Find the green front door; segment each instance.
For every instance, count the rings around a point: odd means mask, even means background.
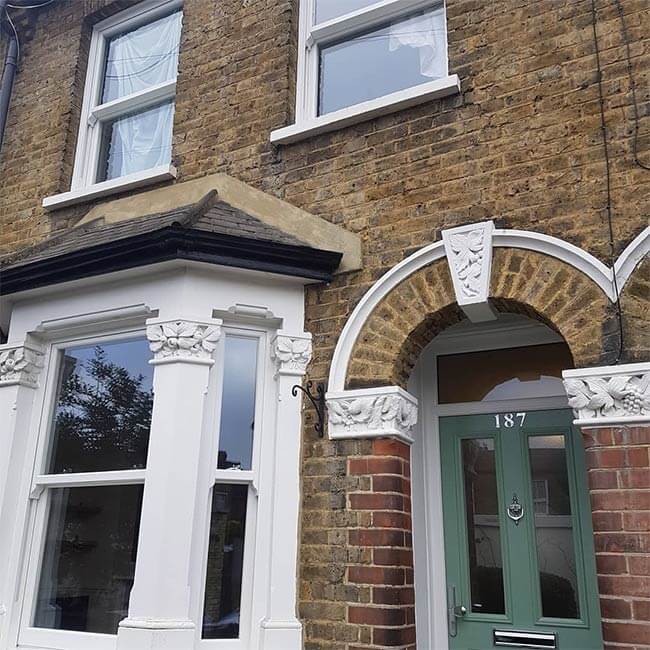
[[[602,647],[591,521],[582,443],[578,432],[571,427],[572,415],[568,409],[440,418],[444,524],[449,616],[450,648],[462,650],[484,650],[497,647],[554,647],[563,650],[593,650]]]

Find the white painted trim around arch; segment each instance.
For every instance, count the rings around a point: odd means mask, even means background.
[[[332,391],[344,391],[348,365],[356,339],[373,310],[387,294],[399,284],[420,269],[444,257],[445,253],[443,242],[438,241],[415,252],[384,274],[363,296],[346,323],[337,343],[330,370],[328,389]],[[525,249],[545,254],[565,262],[585,274],[603,291],[610,301],[615,301],[615,294],[612,269],[586,251],[561,239],[536,232],[512,229],[495,229],[493,236],[493,247],[507,247]],[[636,266],[650,250],[650,227],[648,227],[628,245],[615,264],[619,294],[623,289],[625,284]]]
[[[650,226],[647,226],[624,250],[616,261],[614,266],[619,292],[620,293],[632,274],[637,265],[646,257],[650,254]]]

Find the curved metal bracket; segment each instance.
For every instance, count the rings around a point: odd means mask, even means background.
[[[320,383],[316,385],[316,396],[312,392],[314,384],[311,380],[306,383],[306,388],[299,384],[294,385],[291,392],[294,397],[298,396],[298,391],[303,392],[307,397],[316,410],[318,421],[313,425],[318,437],[323,438],[325,433],[325,419],[326,407],[325,394],[326,390],[324,384]]]

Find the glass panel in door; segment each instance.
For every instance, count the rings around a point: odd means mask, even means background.
[[[461,441],[464,485],[464,494],[467,529],[471,603],[470,610],[478,613],[505,614],[505,607],[503,587],[503,568],[501,546],[501,527],[499,521],[499,511],[495,446],[493,438],[470,438]]]
[[[580,619],[578,591],[578,581],[574,540],[574,531],[564,435],[529,436],[528,442],[533,492],[535,538],[541,595],[542,617]]]

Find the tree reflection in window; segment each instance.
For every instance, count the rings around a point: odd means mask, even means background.
[[[62,365],[54,424],[54,430],[49,473],[86,472],[145,468],[153,401],[152,370],[147,362],[150,355],[146,341],[134,340],[66,350]]]

